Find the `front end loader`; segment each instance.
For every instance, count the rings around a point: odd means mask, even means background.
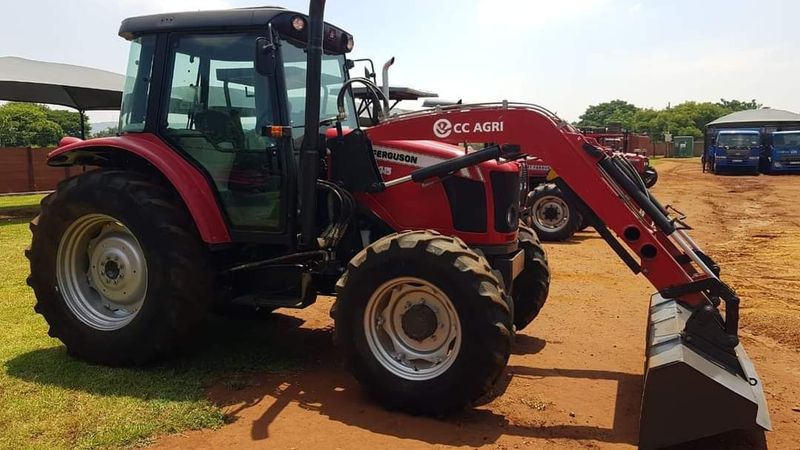
[[[371,396],[388,407],[436,416],[468,407],[492,394],[509,358],[514,333],[535,318],[547,297],[550,279],[546,256],[534,232],[520,224],[520,161],[534,155],[545,158],[558,176],[554,182],[634,273],[643,273],[659,291],[651,301],[640,446],[660,447],[733,429],[770,426],[760,381],[738,340],[739,296],[720,280],[717,265],[687,236],[682,220],[652,197],[626,160],[597,148],[556,116],[537,106],[509,103],[453,106],[389,117],[380,110],[390,102],[372,80],[347,76],[354,36],[322,20],[325,0],[312,0],[308,15],[273,7],[151,15],[124,20],[119,35],[132,42],[118,136],[86,140],[67,138],[49,157],[50,166],[88,165],[93,169],[67,180],[42,201],[42,213],[31,222],[30,283],[37,297],[36,308],[72,356],[107,365],[142,365],[190,347],[212,302],[269,309],[309,307],[319,295],[337,295],[332,311],[337,341],[349,368]],[[379,123],[364,131],[359,127],[351,86],[360,83],[373,98]],[[459,154],[452,144],[489,141],[495,144],[469,154]]]
[[[683,217],[676,217],[649,192],[637,172],[623,156],[611,154],[593,145],[570,125],[543,108],[533,105],[503,102],[498,104],[460,105],[408,114],[391,119],[370,130],[374,140],[403,135],[405,139],[436,140],[446,142],[495,142],[546,160],[558,176],[555,182],[634,274],[642,273],[659,292],[651,298],[651,311],[647,328],[647,350],[639,445],[643,448],[659,448],[735,429],[760,428],[768,431],[771,427],[761,382],[739,340],[738,329],[740,299],[734,290],[719,279],[719,266],[689,237]],[[449,171],[459,170],[461,166],[452,160]]]

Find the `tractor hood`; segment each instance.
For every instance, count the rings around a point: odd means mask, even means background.
[[[426,167],[453,158],[464,155],[466,150],[462,147],[434,141],[385,140],[387,141],[372,141],[376,161],[380,167],[384,163],[389,163],[405,165],[413,170],[419,168]],[[520,168],[514,163],[500,163],[496,161],[488,161],[460,171],[455,175],[470,178],[474,177],[481,178],[480,172],[494,171],[511,172],[517,172]],[[387,179],[393,179],[392,174],[383,173]]]

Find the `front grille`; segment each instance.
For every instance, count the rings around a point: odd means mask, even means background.
[[[492,193],[494,205],[494,216],[495,230],[503,233],[515,231],[518,227],[519,207],[520,181],[519,172],[501,172],[497,171],[491,173],[490,177],[492,186]],[[513,209],[511,216],[509,218],[509,211]]]
[[[726,154],[730,157],[747,157],[751,154],[749,149],[729,149]]]
[[[483,182],[456,176],[444,178],[443,184],[449,203],[453,225],[456,230],[466,232],[487,232],[487,201]]]

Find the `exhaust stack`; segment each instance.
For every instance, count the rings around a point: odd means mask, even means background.
[[[325,0],[311,0],[309,8],[309,33],[307,49],[306,99],[305,106],[305,132],[300,154],[300,188],[301,208],[300,215],[301,237],[301,248],[313,248],[316,244],[315,228],[316,198],[316,183],[319,170],[319,157],[320,137],[319,133],[321,82],[322,48],[324,24],[323,20],[325,4]]]
[[[390,92],[389,77],[389,70],[391,66],[395,63],[395,57],[391,57],[382,67],[382,90],[384,97],[383,101],[384,105],[384,110],[387,117],[388,118],[390,107],[389,96]]]

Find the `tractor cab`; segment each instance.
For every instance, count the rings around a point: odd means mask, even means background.
[[[131,46],[119,128],[122,134],[147,132],[157,136],[192,162],[211,182],[232,234],[246,240],[287,240],[297,191],[292,181],[296,176],[300,144],[305,133],[305,115],[307,68],[306,43],[308,31],[308,16],[278,8],[247,8],[228,11],[167,14],[126,19],[120,29],[120,35],[131,41]],[[320,114],[323,119],[337,116],[336,98],[347,75],[345,54],[352,49],[353,37],[339,28],[325,23],[323,53],[319,77],[321,92]],[[357,128],[352,99],[347,93],[345,126]]]

